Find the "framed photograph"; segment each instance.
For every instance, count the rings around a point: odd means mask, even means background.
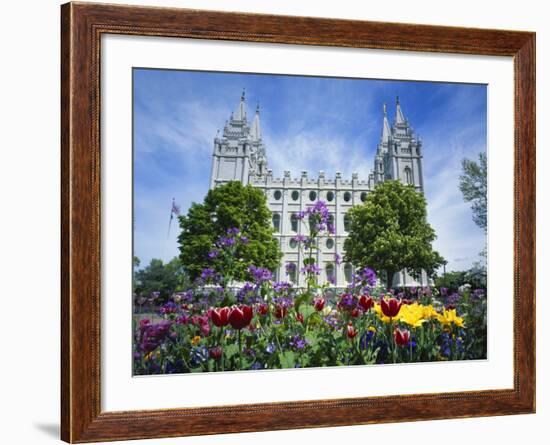
[[[70,443],[530,413],[535,411],[535,33],[101,4],[68,3],[62,6],[62,247],[62,439]]]

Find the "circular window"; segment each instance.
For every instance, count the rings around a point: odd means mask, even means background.
[[[293,200],[296,201],[299,199],[299,192],[295,190],[296,191],[293,191],[291,195]]]
[[[328,238],[326,242],[326,246],[328,249],[332,249],[334,246],[334,240],[332,238]]]
[[[292,249],[293,249],[297,247],[297,241],[295,239],[291,239],[289,244]]]
[[[351,199],[351,193],[349,192],[345,192],[344,195],[344,201],[349,202]]]
[[[309,196],[310,201],[315,201],[317,197],[317,195],[315,191],[310,191]]]
[[[331,202],[332,201],[334,200],[334,193],[330,191],[327,194],[327,201]]]
[[[365,202],[367,197],[367,193],[366,192],[362,192],[360,196],[361,201],[364,202]]]
[[[280,200],[282,196],[282,194],[280,190],[276,190],[274,193],[274,199],[276,200]]]

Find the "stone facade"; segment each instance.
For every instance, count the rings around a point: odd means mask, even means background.
[[[373,171],[364,179],[359,179],[358,173],[353,173],[351,179],[344,179],[338,171],[334,178],[327,178],[322,170],[315,178],[309,177],[307,171],[302,171],[299,178],[292,178],[289,171],[285,171],[282,178],[274,177],[272,170],[268,169],[266,150],[262,139],[260,123],[260,111],[258,106],[250,124],[247,116],[246,98],[243,92],[237,109],[226,123],[222,134],[218,134],[214,140],[210,188],[234,180],[239,180],[262,190],[266,195],[269,207],[272,212],[272,222],[284,256],[279,269],[276,273],[278,279],[294,281],[298,286],[304,286],[299,273],[285,278],[285,265],[292,262],[299,270],[303,260],[303,254],[292,238],[299,234],[307,234],[307,221],[299,221],[295,215],[319,199],[325,201],[332,215],[336,235],[320,238],[316,261],[321,268],[320,280],[324,283],[330,276],[334,279],[337,287],[345,287],[351,279],[353,268],[350,264],[337,264],[336,258],[344,256],[343,246],[347,235],[348,224],[346,214],[351,207],[361,203],[376,184],[388,179],[398,179],[415,186],[418,191],[423,192],[422,160],[422,143],[404,117],[398,98],[396,102],[396,112],[393,126],[389,124],[385,104],[383,110],[381,139],[376,152]],[[428,281],[425,274],[418,283],[403,270],[394,276],[394,286],[426,285]]]

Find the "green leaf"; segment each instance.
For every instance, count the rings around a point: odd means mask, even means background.
[[[283,352],[278,354],[280,363],[282,368],[294,368],[295,366],[295,355],[293,351],[285,351]]]
[[[227,344],[224,349],[224,353],[226,358],[229,359],[238,353],[238,345],[236,344]]]

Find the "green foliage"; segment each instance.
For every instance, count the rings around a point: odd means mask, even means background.
[[[462,164],[462,173],[459,179],[459,188],[463,195],[464,200],[471,203],[471,207],[473,214],[473,221],[480,227],[487,231],[487,159],[485,153],[479,153],[479,163],[468,159],[463,159]]]
[[[457,291],[459,287],[465,284],[469,284],[474,289],[480,288],[483,289],[487,287],[486,276],[486,271],[475,267],[474,267],[466,271],[451,271],[436,277],[435,280],[435,287],[439,289],[443,287],[448,289],[451,291]]]
[[[160,301],[164,300],[169,297],[172,293],[183,289],[189,285],[186,274],[179,259],[177,257],[165,264],[159,259],[152,259],[146,267],[135,271],[134,276],[134,292],[138,295],[148,296],[153,292],[160,292]]]
[[[193,203],[186,216],[179,216],[181,232],[178,238],[180,253],[180,260],[193,279],[197,278],[205,267],[213,267],[219,272],[225,273],[221,264],[217,264],[217,260],[209,258],[208,254],[219,237],[225,235],[228,229],[237,228],[241,230],[241,234],[249,239],[249,243],[240,245],[235,253],[232,275],[237,280],[247,280],[247,268],[251,265],[267,268],[273,270],[278,267],[281,255],[277,241],[273,236],[273,230],[271,224],[271,213],[267,206],[265,197],[261,190],[256,189],[249,185],[245,186],[239,181],[233,181],[209,191],[202,204]]]
[[[362,205],[353,207],[348,213],[350,220],[350,231],[344,245],[345,259],[359,267],[372,267],[378,272],[386,272],[387,288],[391,287],[391,281],[394,273],[405,268],[414,276],[418,276],[424,269],[431,277],[444,260],[432,247],[432,243],[437,236],[427,220],[426,202],[423,194],[416,192],[412,185],[405,185],[398,181],[386,181],[377,185]]]

